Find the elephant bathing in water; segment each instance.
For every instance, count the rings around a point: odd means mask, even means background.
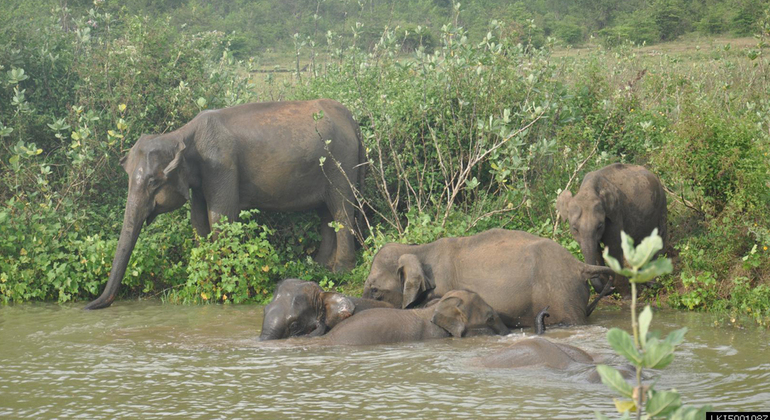
[[[417,341],[448,337],[464,337],[482,335],[506,335],[510,332],[494,310],[475,293],[465,290],[454,290],[447,293],[436,303],[428,307],[416,309],[374,308],[357,314],[344,320],[326,335],[318,339],[314,344],[333,345],[370,345]]]
[[[579,372],[584,379],[592,383],[598,383],[601,379],[596,369],[596,359],[581,349],[571,345],[554,342],[541,337],[535,337],[518,341],[505,349],[495,353],[472,359],[471,364],[477,366],[494,369],[509,369],[545,367],[555,370]],[[538,315],[535,322],[535,330],[538,335],[542,335],[545,331],[544,317],[549,317],[546,306]],[[622,365],[619,370],[624,377],[628,379],[634,376],[635,370]]]
[[[265,307],[261,334],[259,340],[263,341],[302,336],[317,336],[322,335],[346,318],[365,310],[377,307],[386,308],[393,308],[386,302],[350,297],[334,292],[325,292],[317,283],[295,279],[285,279],[279,283],[274,293],[273,300]]]
[[[619,261],[623,262],[623,254],[621,246],[621,231],[624,231],[638,244],[656,228],[665,243],[667,228],[667,202],[665,192],[657,176],[641,166],[616,163],[587,174],[584,178],[578,192],[574,197],[570,191],[561,192],[557,200],[557,209],[561,217],[568,219],[573,237],[580,245],[585,262],[594,265],[604,265],[600,243],[609,248],[609,254]],[[630,286],[627,279],[616,276],[615,287],[625,297],[630,296]],[[603,288],[601,281],[597,279],[591,282],[597,291]]]
[[[553,309],[549,323],[585,324],[598,299],[588,306],[589,292],[587,281],[590,277],[613,273],[609,268],[584,264],[572,256],[570,252],[556,242],[524,232],[499,229],[492,229],[469,237],[445,238],[423,245],[386,244],[375,255],[369,275],[365,283],[363,297],[385,301],[402,308],[418,306],[433,298],[443,296],[452,290],[465,289],[475,292],[494,309],[509,329],[533,325],[537,311],[550,304]]]
[[[216,223],[224,216],[229,221],[237,220],[241,210],[256,208],[273,211],[299,211],[317,209],[321,216],[322,241],[315,260],[334,270],[347,270],[355,265],[354,220],[354,187],[363,178],[365,154],[361,141],[359,128],[348,109],[336,101],[322,99],[311,101],[279,102],[246,104],[224,109],[203,111],[180,129],[160,135],[143,135],[120,162],[129,176],[128,195],[122,228],[108,282],[101,296],[87,305],[86,309],[106,308],[114,301],[137,239],[144,223],[150,224],[158,215],[178,208],[190,199],[192,224],[201,237],[207,237]],[[327,225],[334,220],[345,227],[336,231]],[[320,158],[327,158],[324,165],[319,165]]]

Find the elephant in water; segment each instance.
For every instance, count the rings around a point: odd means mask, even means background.
[[[455,290],[447,293],[436,303],[428,307],[416,309],[375,308],[364,311],[346,319],[324,336],[314,340],[314,344],[329,345],[370,345],[417,341],[448,337],[463,337],[481,335],[506,335],[510,332],[494,310],[475,293],[465,290]]]
[[[550,304],[553,309],[548,323],[584,324],[598,301],[588,304],[589,296],[588,279],[603,274],[611,274],[612,270],[606,267],[588,265],[579,261],[567,250],[556,242],[524,232],[499,229],[492,229],[469,237],[445,238],[423,245],[386,244],[376,254],[364,288],[363,297],[389,302],[397,307],[407,308],[421,305],[433,298],[443,296],[452,290],[466,289],[476,293],[493,308],[509,328],[533,326],[537,311]]]
[[[665,242],[667,230],[667,201],[665,191],[657,176],[641,166],[616,163],[589,173],[585,176],[577,194],[573,196],[570,191],[562,191],[557,200],[557,209],[561,217],[569,220],[571,233],[580,246],[586,264],[603,265],[601,242],[609,249],[609,254],[619,261],[623,262],[623,254],[621,246],[621,231],[625,231],[637,244],[655,229]],[[615,286],[624,297],[630,296],[630,286],[627,279],[617,276]],[[603,288],[600,279],[591,283],[597,291]]]
[[[190,199],[192,224],[201,237],[207,237],[216,223],[224,216],[229,221],[237,220],[241,210],[256,208],[273,211],[299,211],[318,209],[321,217],[321,244],[315,257],[318,262],[334,270],[348,270],[355,265],[354,221],[355,183],[360,184],[364,174],[365,150],[362,144],[359,127],[349,110],[334,100],[322,99],[310,101],[277,102],[245,104],[224,109],[203,111],[180,129],[160,135],[143,135],[120,162],[129,176],[128,195],[122,228],[107,284],[101,296],[87,305],[86,309],[106,308],[114,301],[137,239],[144,223],[150,224],[158,215],[179,208]],[[336,232],[328,224],[334,220],[344,227]]]
[[[279,283],[274,293],[272,302],[265,307],[260,341],[272,340],[293,337],[322,335],[343,320],[364,310],[377,307],[392,308],[392,305],[385,302],[366,299],[349,297],[336,292],[325,292],[317,283],[295,279],[285,279]]]
[[[510,346],[498,352],[473,359],[471,363],[472,365],[495,369],[512,369],[546,367],[554,370],[567,371],[578,371],[588,382],[599,383],[601,379],[595,367],[596,363],[594,357],[577,347],[566,344],[554,342],[542,337],[536,337],[518,341]],[[538,335],[542,335],[545,331],[544,317],[549,317],[546,306],[537,316],[535,330]],[[629,378],[635,376],[635,370],[622,366],[619,370],[624,377]]]

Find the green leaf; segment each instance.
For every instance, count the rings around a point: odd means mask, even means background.
[[[595,367],[601,377],[602,382],[608,387],[623,396],[631,399],[633,394],[633,389],[623,378],[618,370],[609,366],[600,364]]]
[[[700,420],[705,418],[707,411],[711,411],[712,407],[709,405],[700,408],[684,406],[680,406],[669,418],[669,420]]]
[[[613,257],[609,255],[609,248],[605,248],[603,255],[608,267],[609,267],[615,272],[622,275],[627,277],[631,277],[634,275],[633,271],[623,268],[619,262]]]
[[[616,409],[619,413],[636,412],[637,408],[635,402],[632,400],[621,400],[613,398]]]
[[[643,349],[646,345],[646,341],[647,335],[652,318],[653,314],[651,309],[649,305],[647,305],[642,312],[639,317],[639,336]]]
[[[673,268],[670,259],[666,258],[659,258],[654,261],[645,265],[641,271],[633,278],[630,280],[636,283],[645,283],[661,275],[666,274],[671,272]]]
[[[635,266],[631,261],[636,261],[635,256],[635,250],[633,238],[628,235],[623,231],[621,231],[621,247],[623,251],[623,254],[626,260],[631,266]]]
[[[595,411],[595,415],[598,420],[610,420],[610,418],[597,411]]]
[[[681,398],[678,392],[670,391],[652,391],[653,395],[647,402],[645,406],[645,410],[650,417],[661,416],[665,415],[675,410],[681,406]]]
[[[614,350],[634,364],[638,365],[642,363],[643,358],[635,346],[632,337],[626,332],[617,328],[611,328],[607,334],[607,339]]]
[[[654,338],[650,338],[647,342],[647,345],[645,349],[642,366],[647,368],[660,369],[669,365],[673,360],[674,346],[666,341],[660,341]]]
[[[683,328],[671,331],[665,339],[664,342],[671,344],[672,346],[676,346],[680,344],[684,341],[684,336],[688,330],[687,327],[683,327]]]
[[[658,235],[658,231],[656,227],[649,236],[643,239],[639,246],[636,247],[634,254],[634,262],[629,261],[633,267],[640,267],[649,262],[656,253],[663,248],[662,238]]]

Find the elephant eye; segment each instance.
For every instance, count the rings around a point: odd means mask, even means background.
[[[597,226],[597,230],[600,230],[604,228],[604,224],[603,222],[599,222]]]

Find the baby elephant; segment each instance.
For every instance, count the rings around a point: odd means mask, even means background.
[[[557,343],[541,337],[533,338],[519,341],[505,349],[493,354],[474,359],[472,364],[488,368],[507,369],[545,367],[556,370],[581,371],[588,382],[598,383],[601,379],[595,367],[597,363],[593,357],[581,349],[567,344]],[[545,307],[538,315],[536,322],[536,334],[543,334],[545,330],[543,318],[549,316]],[[619,370],[624,377],[631,378],[636,373],[628,368],[622,366]]]
[[[321,336],[343,320],[358,312],[375,307],[384,308],[393,308],[390,304],[374,300],[348,297],[339,293],[324,291],[317,283],[296,279],[285,279],[279,283],[274,293],[273,300],[264,308],[264,317],[260,341],[302,336]]]
[[[321,339],[326,345],[370,345],[424,340],[448,337],[463,337],[479,335],[506,335],[510,332],[495,311],[475,293],[467,290],[455,290],[447,293],[433,306],[416,309],[397,309],[377,308],[371,309],[346,319]]]

